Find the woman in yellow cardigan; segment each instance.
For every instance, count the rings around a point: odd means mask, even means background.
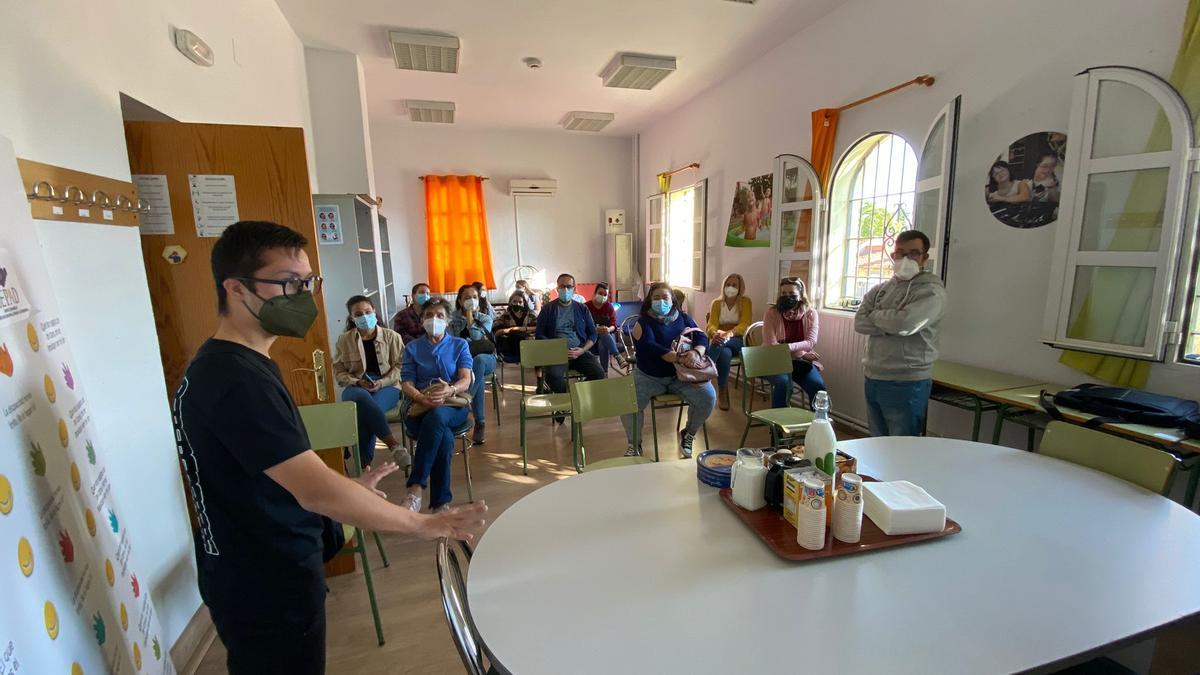
[[[722,296],[713,301],[707,320],[706,331],[711,343],[707,353],[717,366],[718,374],[718,403],[721,410],[729,410],[728,380],[732,357],[740,355],[744,336],[752,321],[752,306],[750,298],[745,295],[745,282],[740,274],[735,273],[727,276],[722,285]]]

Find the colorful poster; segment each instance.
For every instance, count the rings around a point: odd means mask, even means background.
[[[340,208],[336,205],[315,205],[316,218],[318,227],[319,245],[339,245],[343,244],[342,227],[340,216]]]
[[[0,587],[5,591],[0,610],[0,673],[165,674],[174,673],[150,593],[129,564],[134,539],[123,523],[120,497],[112,493],[106,471],[104,441],[96,435],[83,383],[76,377],[67,328],[62,324],[18,174],[11,143],[0,136],[0,449],[0,545]]]
[[[998,156],[989,168],[984,198],[993,216],[1002,223],[1014,228],[1029,229],[1048,225],[1057,219],[1066,150],[1067,136],[1060,132],[1047,131],[1028,135],[1010,144],[1004,153]]]
[[[770,230],[772,211],[772,174],[765,174],[745,181],[739,181],[735,186],[726,241],[726,246],[735,247],[769,247],[771,239]]]

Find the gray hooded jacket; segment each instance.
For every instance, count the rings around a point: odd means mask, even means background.
[[[855,319],[855,331],[868,336],[868,353],[865,363],[865,377],[872,379],[895,381],[917,381],[931,378],[933,365],[938,356],[937,337],[939,326],[944,313],[946,294],[942,280],[933,273],[923,271],[907,282],[894,277],[868,291],[858,308]]]

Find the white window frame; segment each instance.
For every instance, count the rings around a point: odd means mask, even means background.
[[[705,291],[707,273],[707,179],[702,179],[694,183],[671,190],[667,193],[657,193],[647,198],[646,258],[645,281],[647,285],[660,281],[667,281],[671,278],[669,268],[671,257],[670,208],[671,196],[689,190],[694,192],[692,217],[689,221],[693,229],[693,249],[691,255],[693,269],[692,284],[683,286],[698,291]],[[652,274],[653,260],[658,260],[661,274]],[[655,239],[660,243],[658,254],[652,254]],[[695,279],[695,269],[699,269],[699,279]]]
[[[1189,301],[1189,270],[1194,264],[1196,228],[1194,218],[1187,218],[1190,182],[1200,154],[1195,146],[1193,125],[1188,107],[1177,91],[1164,80],[1142,70],[1119,66],[1088,69],[1075,76],[1060,216],[1061,225],[1057,233],[1043,324],[1043,341],[1050,346],[1162,362],[1170,349],[1181,363],[1184,341],[1180,327]],[[1089,179],[1092,175],[1166,167],[1168,175],[1159,250],[1147,252],[1123,251],[1079,251]],[[1147,316],[1146,341],[1141,347],[1067,337],[1077,267],[1085,266],[1155,268],[1155,280]],[[1171,128],[1171,150],[1092,159],[1092,152],[1100,84],[1104,81],[1116,81],[1139,88],[1157,101]]]
[[[818,175],[810,163],[803,158],[793,154],[781,154],[775,158],[772,193],[771,246],[775,260],[771,272],[771,284],[766,290],[767,307],[777,301],[781,267],[784,262],[809,260],[809,278],[805,281],[807,294],[814,306],[820,306],[819,300],[822,296],[823,278],[820,263],[823,259],[821,245],[824,240],[822,223],[824,215],[824,201]],[[785,212],[797,212],[811,209],[812,214],[809,252],[797,252],[793,250],[794,241],[787,251],[781,251],[782,239],[782,220]],[[801,179],[798,184],[797,201],[785,203],[785,172],[792,167],[797,167]],[[812,194],[811,199],[804,200],[806,183]]]

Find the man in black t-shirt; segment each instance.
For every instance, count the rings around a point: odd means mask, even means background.
[[[275,223],[244,221],[229,227],[213,247],[212,268],[218,296],[219,325],[215,335],[199,349],[176,393],[173,408],[179,454],[194,502],[199,526],[195,539],[200,591],[228,653],[229,673],[324,673],[325,636],[322,515],[374,531],[412,534],[425,539],[448,537],[471,539],[470,531],[482,525],[486,507],[482,502],[432,515],[420,515],[387,501],[375,485],[397,467],[384,463],[354,481],[330,469],[312,450],[297,408],[268,352],[277,336],[303,337],[318,314],[313,294],[320,286],[303,249],[307,242],[302,235]]]

